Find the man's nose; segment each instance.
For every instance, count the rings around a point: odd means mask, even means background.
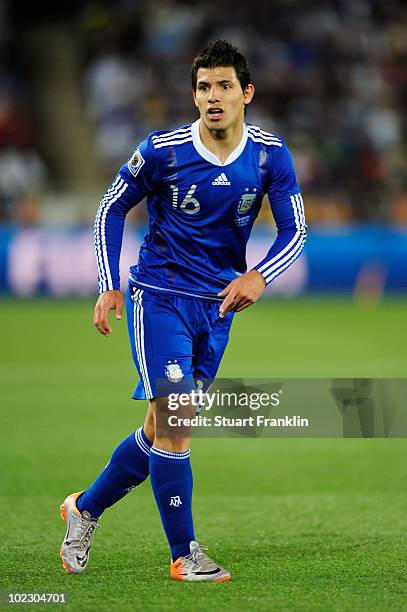
[[[213,86],[210,90],[210,94],[208,100],[209,103],[214,103],[218,102],[220,98],[219,95],[219,90],[217,87]]]

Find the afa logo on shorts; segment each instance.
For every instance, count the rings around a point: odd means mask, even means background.
[[[130,160],[128,162],[128,168],[132,174],[133,174],[136,178],[142,166],[144,165],[145,161],[140,152],[139,148],[137,148]]]
[[[165,373],[167,377],[170,382],[177,383],[181,381],[184,376],[181,366],[178,364],[176,360],[172,361],[169,360],[165,367]]]

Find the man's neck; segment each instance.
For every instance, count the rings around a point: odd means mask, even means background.
[[[235,128],[229,128],[228,130],[212,129],[208,129],[201,119],[199,126],[199,132],[201,140],[204,146],[212,153],[223,163],[224,163],[231,153],[237,148],[243,137],[244,129],[243,122],[238,124]]]

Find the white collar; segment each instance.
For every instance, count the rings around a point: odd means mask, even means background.
[[[207,161],[218,166],[227,166],[237,159],[243,151],[246,145],[248,135],[247,134],[247,127],[244,122],[244,127],[243,136],[239,144],[228,156],[223,164],[220,159],[205,147],[201,140],[199,131],[200,119],[191,124],[191,127],[193,144],[197,152]]]

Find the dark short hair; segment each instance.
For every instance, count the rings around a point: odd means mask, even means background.
[[[234,68],[238,79],[241,85],[243,92],[251,81],[250,74],[246,58],[232,44],[225,40],[218,39],[209,44],[206,48],[197,55],[194,60],[192,66],[191,75],[192,87],[195,92],[197,84],[197,73],[199,68],[232,67]]]

